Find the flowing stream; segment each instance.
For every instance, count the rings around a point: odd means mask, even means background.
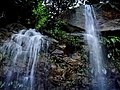
[[[95,13],[93,7],[90,5],[85,5],[85,31],[86,29],[85,38],[86,42],[88,46],[89,58],[88,58],[90,63],[91,73],[92,90],[107,90],[106,87],[106,76],[105,78],[106,71],[104,67],[104,59],[103,57],[102,48],[100,44],[100,39],[99,32],[97,28],[97,25]]]
[[[48,46],[49,46],[49,42],[46,40],[45,39],[43,35],[42,35],[34,29],[30,29],[28,30],[22,30],[17,34],[13,34],[10,40],[6,41],[2,48],[4,56],[5,55],[10,58],[7,61],[7,66],[5,70],[6,79],[5,86],[5,90],[13,90],[14,87],[15,88],[17,88],[14,90],[35,90],[35,77],[34,77],[36,70],[36,66],[40,59],[38,57],[40,53],[46,50],[47,50]],[[16,87],[13,86],[15,83]],[[11,84],[13,88],[12,89],[11,86],[10,88]]]

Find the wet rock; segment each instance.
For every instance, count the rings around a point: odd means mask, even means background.
[[[66,56],[66,57],[63,58],[64,61],[67,62],[71,60],[72,58]]]
[[[112,73],[116,73],[116,69],[114,67],[111,71]]]
[[[77,60],[72,59],[67,62],[71,67],[78,68],[79,66],[79,61]]]
[[[81,60],[81,58],[80,53],[77,52],[73,54],[72,57],[73,59],[77,60]]]
[[[114,9],[112,12],[112,9],[108,11],[103,10],[98,8],[98,7],[97,5],[93,5],[95,10],[95,12],[97,19],[100,32],[101,31],[111,31],[120,30],[120,22],[119,24],[120,20],[119,17],[120,19],[120,15],[119,13],[120,11],[115,12]],[[71,25],[75,27],[77,27],[81,29],[79,32],[83,30],[85,30],[85,20],[84,11],[84,7],[82,4],[80,7],[73,10],[67,14],[67,17],[64,16],[64,19]]]
[[[73,80],[73,82],[76,78],[76,74],[72,69],[68,67],[69,68],[66,68],[64,76],[66,80]]]
[[[63,50],[67,47],[66,46],[64,43],[63,45],[59,45],[59,47],[62,51]]]
[[[12,32],[10,32],[6,29],[4,28],[0,28],[0,32],[1,30],[0,35],[0,42],[3,42],[9,38],[12,34]]]
[[[118,74],[115,79],[115,88],[118,90],[119,90],[120,86],[120,76]]]
[[[79,32],[75,33],[67,33],[67,35],[72,36],[84,37],[83,36],[83,32],[79,33]]]
[[[59,85],[61,83],[63,83],[64,79],[64,69],[54,66],[56,65],[53,66],[52,64],[52,69],[49,76],[49,80],[53,83]]]
[[[51,66],[52,70],[54,70],[58,67],[56,65],[52,64]]]
[[[18,30],[26,29],[26,27],[18,23],[12,23],[8,25],[5,27],[8,31],[9,31],[14,33],[20,31]]]
[[[26,27],[18,23],[14,23],[10,24],[3,28],[0,28],[0,32],[1,30],[0,35],[0,41],[1,43],[8,39],[9,38],[10,38],[13,33],[17,33],[18,31],[26,28]]]
[[[0,63],[3,59],[3,54],[0,53]]]
[[[83,84],[82,85],[83,87],[87,87],[85,86],[90,84],[89,83],[88,78],[84,77],[84,79],[82,81]]]
[[[58,86],[62,85],[63,86],[69,90],[67,87],[74,85],[78,79],[82,82],[84,83],[81,84],[86,85],[85,83],[88,81],[85,82],[81,81],[85,78],[86,78],[85,73],[82,69],[85,69],[85,66],[83,60],[81,60],[81,54],[80,56],[79,52],[76,52],[70,56],[65,55],[63,54],[62,56],[56,55],[57,54],[52,55],[52,60],[53,60],[51,65],[51,69],[49,77],[50,82],[54,85],[60,85]],[[75,88],[76,87],[72,88],[75,89]],[[85,88],[84,86],[83,88]],[[64,47],[63,48],[64,50]]]
[[[120,30],[120,19],[115,19],[111,20],[102,20],[98,22],[105,22],[100,25],[101,31],[111,31]]]
[[[58,44],[59,40],[58,42],[56,39],[48,37],[47,35],[46,38],[52,45],[54,44]]]
[[[65,53],[61,50],[57,49],[52,52],[52,54],[64,55],[63,54]]]

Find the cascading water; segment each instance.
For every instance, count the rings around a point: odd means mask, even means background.
[[[87,42],[89,53],[89,58],[92,77],[92,90],[106,90],[106,79],[105,75],[106,71],[104,67],[104,62],[103,64],[104,60],[103,62],[104,59],[102,53],[102,48],[99,42],[100,40],[99,34],[97,30],[96,19],[93,7],[90,5],[85,5],[85,27],[86,31],[85,35],[85,39]]]
[[[8,61],[7,65],[7,69],[5,69],[5,73],[4,73],[6,76],[5,86],[5,90],[14,90],[9,87],[9,85],[13,83],[12,81],[16,76],[16,80],[14,81],[19,81],[17,82],[21,83],[15,90],[35,90],[35,79],[34,74],[36,71],[35,72],[36,65],[38,61],[39,57],[38,57],[40,52],[43,52],[48,49],[49,43],[46,39],[45,41],[45,37],[38,32],[37,33],[35,29],[31,29],[27,30],[22,30],[17,34],[13,34],[11,39],[5,43],[4,44],[2,48],[3,52],[3,54],[9,57],[9,61],[7,60]]]

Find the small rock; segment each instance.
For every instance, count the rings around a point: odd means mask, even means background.
[[[72,58],[68,57],[65,57],[62,59],[66,62],[70,61]]]
[[[67,47],[66,46],[64,43],[63,45],[59,45],[59,48],[63,50]]]
[[[57,43],[60,42],[55,39],[49,37],[49,39],[46,35],[46,39],[52,43]]]
[[[77,60],[81,60],[81,57],[79,53],[77,52],[78,53],[74,53],[72,56],[73,59]]]
[[[3,58],[3,56],[0,52],[0,63]]]
[[[72,66],[77,66],[78,65],[78,61],[73,59],[72,58],[69,62],[68,60],[68,64],[70,64]]]
[[[111,73],[115,73],[116,71],[114,67],[111,71],[113,72]]]
[[[58,55],[63,54],[65,53],[61,50],[57,49],[53,51],[52,54],[60,54]]]
[[[51,67],[52,69],[56,69],[58,67],[56,65],[52,64]]]

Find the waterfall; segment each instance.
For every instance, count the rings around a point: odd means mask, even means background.
[[[86,43],[88,46],[89,59],[91,71],[91,75],[92,81],[91,79],[92,85],[92,90],[106,90],[106,78],[105,76],[106,72],[104,64],[104,60],[102,50],[102,48],[100,44],[100,40],[99,31],[97,29],[97,25],[95,13],[93,7],[90,5],[85,5],[85,31],[86,29],[85,37]]]
[[[35,90],[35,73],[37,62],[39,62],[40,59],[39,58],[41,52],[46,52],[47,49],[49,45],[49,43],[42,34],[41,34],[34,29],[31,29],[27,30],[22,30],[17,34],[13,34],[10,40],[6,41],[3,45],[2,48],[3,54],[10,58],[7,61],[7,66],[4,73],[6,75],[5,86],[5,90],[14,90],[9,87],[11,85],[9,84],[15,83],[11,80],[15,79],[16,82],[19,83],[15,90]]]

